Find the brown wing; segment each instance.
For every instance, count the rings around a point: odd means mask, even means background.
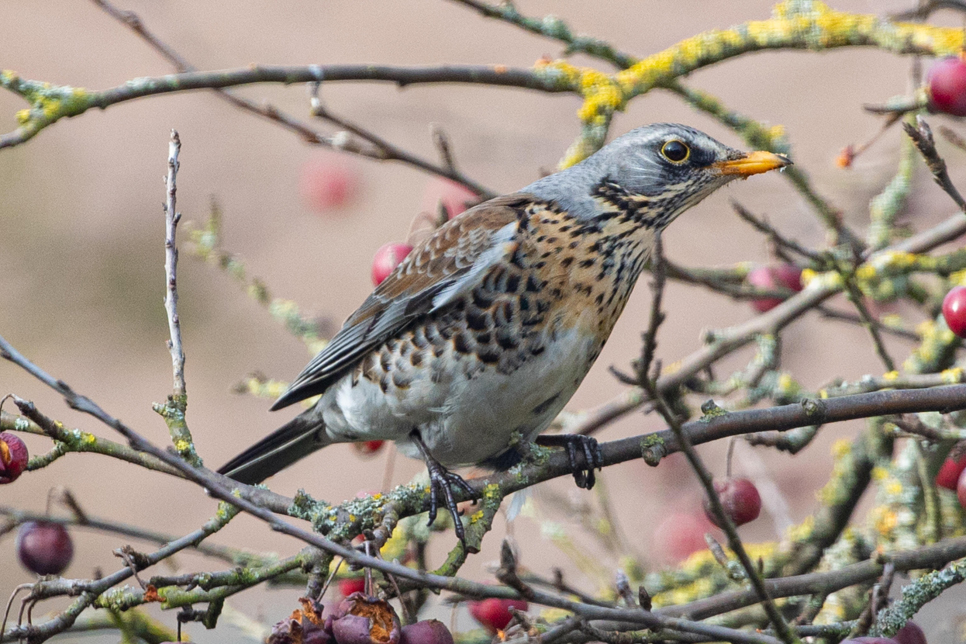
[[[271,408],[276,410],[322,392],[360,359],[386,340],[402,331],[415,319],[439,310],[477,285],[489,269],[510,257],[519,245],[517,212],[518,208],[532,199],[531,195],[518,194],[497,198],[474,207],[443,225],[416,247],[388,278],[380,284],[355,313],[350,316],[336,336],[307,366]]]

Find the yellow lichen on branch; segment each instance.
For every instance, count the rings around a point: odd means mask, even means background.
[[[841,12],[813,0],[787,0],[777,5],[771,19],[748,22],[728,29],[706,31],[647,57],[614,75],[588,67],[576,67],[565,61],[541,61],[531,70],[513,70],[499,65],[499,80],[479,80],[480,70],[470,70],[452,75],[445,70],[423,70],[418,78],[411,78],[413,69],[384,70],[376,75],[368,66],[350,74],[344,70],[339,80],[393,80],[398,83],[429,82],[477,82],[505,84],[512,77],[510,84],[546,91],[578,93],[584,101],[577,113],[583,124],[583,132],[559,165],[566,167],[579,161],[603,146],[613,113],[623,110],[629,100],[659,86],[671,86],[674,80],[697,69],[743,54],[766,49],[800,49],[819,50],[847,46],[872,46],[900,54],[944,55],[958,52],[964,46],[963,30],[916,23],[893,23],[879,16]],[[0,137],[0,148],[20,144],[61,118],[80,114],[93,107],[105,108],[116,103],[155,94],[265,82],[297,82],[301,79],[320,81],[317,67],[288,69],[256,68],[139,79],[118,87],[97,92],[24,79],[9,71],[0,72],[0,87],[17,94],[31,105],[17,114],[19,130]]]
[[[775,7],[773,17],[767,20],[753,21],[728,29],[703,32],[643,59],[626,69],[609,76],[591,68],[576,68],[563,61],[541,62],[536,69],[560,72],[585,99],[577,114],[585,125],[584,134],[560,163],[561,167],[572,165],[599,148],[604,139],[597,137],[596,128],[608,122],[615,111],[621,111],[629,100],[700,68],[743,54],[768,49],[806,49],[814,51],[847,46],[873,46],[899,54],[947,55],[960,51],[964,44],[963,29],[938,27],[916,23],[893,23],[880,16],[835,11],[823,3],[809,0],[786,0]]]

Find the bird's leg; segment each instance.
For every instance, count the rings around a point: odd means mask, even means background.
[[[542,435],[537,437],[535,441],[538,445],[552,447],[565,447],[567,451],[569,460],[577,486],[584,489],[591,489],[595,483],[595,477],[594,470],[603,468],[603,457],[597,440],[593,437],[580,434],[559,434],[555,435]],[[578,447],[582,452],[585,467],[580,468],[577,459]]]
[[[437,515],[439,494],[444,494],[446,505],[453,519],[455,533],[466,549],[465,534],[459,511],[450,484],[454,484],[468,494],[473,495],[474,491],[461,476],[449,471],[432,456],[422,440],[418,430],[413,430],[410,434],[410,438],[419,450],[427,467],[430,481],[430,504],[428,525],[432,525]]]

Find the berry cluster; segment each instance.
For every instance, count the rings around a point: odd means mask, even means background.
[[[390,604],[384,600],[357,591],[345,598],[326,615],[322,605],[307,598],[301,598],[302,608],[275,625],[268,640],[268,644],[454,644],[453,636],[443,623],[434,619],[420,621],[406,626],[401,626],[399,618]]]

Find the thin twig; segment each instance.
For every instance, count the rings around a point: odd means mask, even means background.
[[[889,421],[901,430],[914,435],[919,436],[929,441],[937,442],[949,439],[943,432],[932,428],[925,424],[918,416],[906,414],[899,416],[890,418]]]
[[[519,13],[511,2],[507,2],[497,5],[493,5],[477,0],[454,0],[458,3],[473,8],[485,17],[495,18],[514,25],[532,33],[559,41],[567,45],[567,54],[581,52],[607,61],[624,70],[637,62],[637,58],[614,48],[610,43],[597,38],[573,34],[568,26],[556,16],[548,16],[544,18],[532,18]]]
[[[176,243],[176,234],[181,215],[176,209],[177,175],[180,165],[179,158],[181,143],[178,133],[172,129],[169,144],[166,180],[165,223],[165,267],[166,287],[164,303],[167,316],[170,338],[168,346],[171,353],[174,377],[173,392],[164,403],[155,403],[152,408],[164,418],[176,450],[181,457],[197,467],[202,461],[196,452],[193,439],[186,421],[187,396],[184,372],[185,355],[183,349],[178,311],[177,272],[178,249]]]
[[[238,108],[273,122],[298,135],[302,140],[311,145],[318,145],[380,161],[399,161],[435,175],[457,182],[484,198],[492,198],[495,193],[457,171],[453,165],[440,166],[386,142],[377,143],[374,139],[359,135],[376,146],[377,150],[368,150],[337,135],[329,136],[315,130],[308,125],[270,104],[261,105],[224,89],[212,88],[217,95]],[[134,12],[121,10],[106,0],[91,0],[101,9],[130,28],[180,72],[195,72],[197,68],[149,30]]]
[[[938,129],[941,135],[950,143],[961,150],[966,152],[966,140],[952,129],[944,125],[940,125]]]
[[[887,371],[891,373],[896,371],[895,363],[885,346],[877,324],[863,301],[863,296],[850,275],[842,275],[842,279],[851,301],[858,312],[863,325],[871,336],[877,354],[885,366]]]
[[[107,519],[86,516],[82,519],[78,517],[71,519],[54,517],[46,514],[26,511],[6,506],[0,506],[0,515],[8,518],[16,525],[34,521],[43,521],[71,526],[78,526],[102,532],[117,534],[162,545],[178,539],[176,535],[157,532]],[[263,559],[262,555],[216,544],[198,543],[191,546],[199,553],[222,560],[230,564],[238,564],[243,561],[251,561]]]
[[[920,548],[883,554],[875,558],[848,565],[832,570],[764,580],[769,592],[776,598],[800,596],[812,594],[825,595],[852,586],[869,582],[881,576],[885,566],[890,563],[900,572],[905,571],[942,568],[950,562],[966,556],[966,537],[959,537]],[[679,606],[670,606],[657,610],[661,614],[686,616],[692,619],[701,620],[756,604],[759,598],[753,589],[742,589],[727,592]]]
[[[736,554],[764,609],[782,641],[788,644],[794,644],[800,641],[779,610],[764,583],[762,578],[743,545],[732,520],[726,513],[714,487],[713,479],[685,433],[680,422],[662,394],[657,388],[655,380],[650,380],[643,385],[649,389],[655,403],[655,407],[670,426],[687,458],[703,486],[710,502],[712,510],[718,520],[717,522],[727,534],[729,547]]]
[[[709,334],[713,340],[676,363],[677,369],[672,373],[662,375],[658,383],[661,392],[672,391],[721,358],[750,343],[763,332],[776,332],[799,318],[802,312],[818,307],[841,290],[842,286],[827,281],[817,286],[810,286],[773,309],[746,322]],[[966,234],[966,218],[958,213],[929,229],[878,251],[866,250],[862,258],[868,262],[887,253],[901,252],[912,253],[923,253]],[[627,390],[566,426],[569,432],[589,434],[603,426],[638,409],[651,400],[640,387]]]
[[[343,150],[348,150],[367,157],[379,160],[400,161],[434,174],[460,183],[485,199],[494,198],[496,194],[466,177],[457,171],[451,155],[443,166],[437,166],[396,146],[377,134],[330,111],[323,104],[319,95],[320,83],[311,84],[310,100],[311,112],[313,116],[333,124],[371,144],[376,149],[367,151],[357,145],[352,145],[343,137],[333,137],[333,147]]]
[[[860,316],[841,311],[834,310],[825,306],[820,306],[815,309],[823,318],[837,320],[861,326],[865,323]],[[921,340],[916,333],[905,329],[893,327],[882,323],[882,322],[873,318],[871,320],[874,327],[882,333],[887,333],[908,340],[917,341]]]
[[[915,9],[894,13],[889,16],[892,20],[900,21],[911,20],[922,20],[927,18],[934,12],[943,9],[948,9],[966,13],[966,3],[961,0],[930,0],[927,2],[922,2]]]
[[[638,382],[647,378],[652,366],[657,345],[657,333],[665,318],[662,308],[662,301],[666,278],[665,261],[661,234],[659,230],[655,235],[652,253],[652,272],[654,279],[652,285],[652,302],[650,312],[648,328],[644,335],[640,361],[635,367]]]
[[[825,263],[825,259],[821,254],[811,250],[792,240],[784,236],[776,229],[763,219],[758,218],[736,201],[732,200],[731,205],[736,214],[742,219],[750,224],[758,231],[768,236],[769,239],[779,247],[785,248],[798,254],[821,264]]]
[[[653,378],[647,370],[638,370],[640,384],[649,394],[657,410],[670,427],[683,451],[704,488],[718,524],[727,534],[729,547],[736,554],[768,617],[782,641],[788,644],[795,644],[800,641],[778,609],[764,584],[761,576],[746,551],[733,522],[726,512],[715,488],[712,475],[707,469],[685,432],[677,415],[671,408],[657,384],[657,372]],[[651,319],[649,325],[649,333],[645,340],[643,355],[653,354],[653,347],[648,348],[648,342],[655,342],[651,332],[655,333],[663,317],[660,304],[662,282],[657,282],[652,298]],[[661,266],[659,237],[657,237],[655,250],[658,266]],[[663,279],[660,269],[656,276],[656,280]]]
[[[176,183],[181,145],[180,138],[176,130],[172,130],[169,144],[168,167],[166,178],[166,202],[164,207],[165,219],[165,258],[166,296],[164,301],[170,336],[169,347],[173,364],[174,395],[180,397],[186,396],[186,386],[184,372],[185,355],[183,349],[178,309],[177,274],[178,250],[176,244],[176,230],[182,214],[176,211]]]

